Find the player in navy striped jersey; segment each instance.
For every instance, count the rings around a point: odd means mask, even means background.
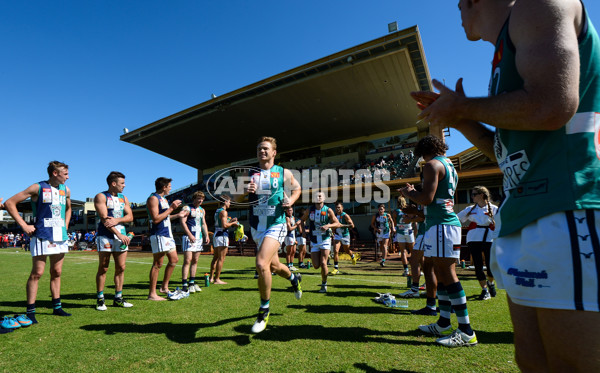
[[[99,217],[98,230],[96,241],[99,258],[99,264],[96,276],[97,296],[96,310],[106,311],[103,291],[111,256],[113,256],[115,264],[114,282],[115,286],[115,296],[113,306],[128,308],[134,305],[124,300],[122,295],[125,266],[130,238],[126,234],[126,229],[123,224],[133,221],[133,215],[127,197],[122,194],[125,187],[125,175],[120,172],[112,171],[107,178],[108,190],[97,194],[94,200],[94,206]]]
[[[66,226],[68,227],[71,215],[70,189],[64,184],[69,178],[68,165],[57,161],[51,161],[47,169],[49,179],[32,185],[8,199],[5,203],[6,209],[25,234],[31,237],[30,250],[32,257],[32,269],[27,282],[27,315],[33,323],[37,323],[35,315],[35,302],[37,295],[39,281],[44,272],[48,256],[50,259],[50,291],[52,298],[53,314],[60,316],[71,316],[62,309],[60,297],[61,277],[64,255],[68,251]],[[31,199],[34,215],[34,224],[29,226],[17,211],[17,204],[29,198]]]

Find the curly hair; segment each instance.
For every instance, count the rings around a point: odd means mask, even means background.
[[[415,156],[420,157],[428,155],[438,156],[439,155],[444,155],[449,148],[447,144],[441,139],[432,135],[428,135],[421,139],[420,139],[415,148],[414,152]]]

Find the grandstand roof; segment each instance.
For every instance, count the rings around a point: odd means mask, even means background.
[[[203,169],[255,157],[254,141],[261,135],[277,137],[278,149],[288,151],[314,146],[317,137],[320,145],[375,135],[411,129],[422,132],[428,131],[425,125],[417,128],[416,117],[418,110],[408,93],[415,90],[431,90],[430,78],[418,27],[413,26],[298,67],[202,103],[122,135],[120,139],[147,149],[198,169]],[[236,151],[222,152],[223,141],[209,141],[222,138],[225,127],[230,135],[226,140],[227,147]],[[198,147],[197,138],[208,139]],[[176,147],[163,145],[177,143]],[[311,130],[298,130],[308,126]],[[217,164],[215,155],[219,154]]]

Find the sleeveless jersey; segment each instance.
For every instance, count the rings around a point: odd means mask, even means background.
[[[216,210],[214,215],[215,227],[215,236],[224,236],[222,235],[228,236],[228,232],[226,228],[223,228],[222,224],[221,223],[221,219],[219,218],[220,212],[226,210],[222,207],[221,207]],[[227,217],[227,221],[231,220],[229,219],[231,218]]]
[[[201,206],[196,207],[192,204],[189,204],[190,212],[186,221],[186,224],[191,233],[193,234],[197,241],[201,241],[203,238],[202,228],[205,215],[205,211]]]
[[[251,171],[250,176],[258,188],[257,192],[249,194],[249,203],[251,204],[249,218],[250,226],[256,230],[263,231],[274,225],[281,224],[285,224],[285,214],[282,205],[284,194],[284,170],[281,166],[275,165],[268,170],[261,170],[261,172]]]
[[[150,235],[155,235],[168,237],[172,238],[171,223],[168,215],[164,220],[157,224],[153,223],[150,217]],[[160,195],[157,193],[150,194],[158,199],[158,213],[161,214],[169,208],[169,204],[165,197]],[[150,216],[149,211],[148,214]]]
[[[499,213],[501,220],[499,236],[504,236],[517,231],[533,221],[555,212],[582,209],[600,209],[600,42],[596,31],[584,9],[584,25],[578,38],[580,66],[579,85],[579,106],[575,115],[566,125],[556,131],[517,131],[500,129],[496,131],[494,150],[500,168],[504,174],[503,188],[506,196]],[[523,88],[523,80],[519,74],[515,62],[515,49],[509,35],[509,17],[503,27],[496,43],[488,95],[493,96]]]
[[[345,227],[343,228],[336,228],[336,234],[342,237],[346,237],[350,235],[350,233],[349,228]],[[341,224],[346,224],[346,221],[344,217],[348,215],[344,212],[343,211],[340,215],[336,215],[336,216],[338,220]]]
[[[387,217],[388,213],[384,213],[383,215],[376,214],[376,227],[381,230],[381,234],[388,234],[390,231],[390,227],[389,220]]]
[[[410,234],[410,230],[412,230],[412,223],[406,223],[402,222],[403,219],[406,214],[400,209],[395,209],[396,215],[396,232],[402,235],[406,235]]]
[[[105,195],[107,208],[107,216],[109,217],[120,218],[124,216],[125,199],[123,194],[119,193],[115,196],[114,196],[106,190],[105,192],[101,192]],[[114,238],[115,236],[113,232],[104,226],[100,220],[99,222],[97,232],[97,236],[102,236],[110,238]],[[126,233],[126,228],[120,224],[114,227],[123,235],[127,234]]]
[[[425,206],[426,226],[427,231],[430,227],[437,225],[447,225],[462,226],[453,208],[454,204],[454,196],[458,181],[458,177],[455,169],[451,161],[444,156],[437,156],[432,158],[442,163],[446,170],[444,178],[438,181],[437,189],[431,205]]]
[[[39,185],[38,198],[36,202],[31,201],[34,220],[34,225],[36,229],[33,235],[38,238],[54,242],[65,241],[68,239],[65,223],[66,201],[66,186],[60,183],[57,188],[53,187],[47,181],[42,181],[38,183]]]
[[[287,237],[295,238],[295,235],[296,229],[292,229],[294,230],[289,230],[287,233]],[[290,218],[289,216],[290,222],[290,223],[292,226],[295,225],[295,219],[292,215]]]
[[[311,242],[318,243],[317,236],[321,234],[321,242],[331,237],[331,230],[323,231],[322,232],[321,227],[330,223],[329,214],[328,215],[329,207],[324,204],[321,209],[317,210],[315,205],[311,205],[309,212],[309,225],[311,236]]]

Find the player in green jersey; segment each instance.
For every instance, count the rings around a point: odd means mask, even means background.
[[[488,156],[497,158],[504,175],[505,198],[496,220],[499,234],[492,248],[491,263],[497,286],[506,288],[515,335],[516,360],[523,371],[600,371],[600,341],[596,336],[600,334],[599,253],[597,237],[600,233],[600,97],[600,40],[581,0],[537,0],[521,1],[499,0],[460,0],[459,5],[463,25],[468,40],[483,40],[495,44],[488,98],[467,98],[459,79],[455,92],[434,80],[434,85],[440,92],[416,92],[412,94],[422,111],[419,117],[435,126],[452,126],[461,132]],[[495,127],[495,133],[481,123]]]

